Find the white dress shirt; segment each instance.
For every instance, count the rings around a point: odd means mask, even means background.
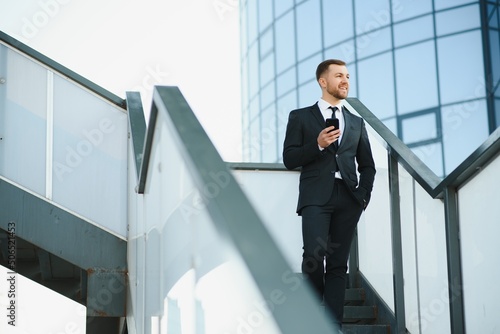
[[[324,100],[320,98],[318,102],[318,106],[325,120],[325,122],[327,118],[331,118],[332,113],[332,109],[329,107],[337,107],[338,109],[335,114],[336,116],[339,120],[339,127],[341,131],[341,133],[338,139],[339,146],[342,138],[345,125],[344,117],[342,111],[343,104],[341,101],[340,103],[336,105],[332,105]],[[339,171],[335,172],[335,177],[341,179],[341,175]],[[323,148],[318,145],[318,146],[320,150],[324,150],[324,148]]]

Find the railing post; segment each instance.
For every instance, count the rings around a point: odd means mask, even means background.
[[[392,259],[393,263],[393,278],[394,300],[396,323],[397,326],[396,333],[406,333],[405,309],[404,288],[403,263],[402,254],[401,227],[400,197],[399,186],[399,176],[397,160],[389,153],[388,156],[388,172],[390,196],[391,220]]]
[[[465,333],[464,309],[462,272],[461,263],[460,236],[458,217],[457,195],[455,189],[449,187],[444,188],[445,222],[446,244],[447,249],[448,281],[450,316],[450,325],[451,333],[456,334],[461,334]]]

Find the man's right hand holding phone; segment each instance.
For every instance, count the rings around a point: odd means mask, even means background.
[[[338,119],[333,119],[337,121],[335,125],[330,125],[333,124],[328,121],[332,119],[327,119],[326,125],[328,126],[319,133],[317,140],[320,149],[323,149],[327,147],[337,140],[340,136],[340,131],[338,123]]]

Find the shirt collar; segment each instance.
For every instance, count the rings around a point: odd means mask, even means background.
[[[331,105],[330,103],[320,98],[318,101],[318,106],[320,110],[324,115],[328,113],[331,115],[331,111],[332,110],[328,109]],[[339,109],[341,112],[343,105],[343,100],[336,105]]]

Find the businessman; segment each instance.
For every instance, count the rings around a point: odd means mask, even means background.
[[[376,171],[369,141],[363,119],[352,114],[343,104],[349,90],[349,74],[345,61],[330,59],[319,63],[316,72],[316,78],[321,90],[321,99],[312,106],[294,110],[290,112],[284,141],[283,162],[288,169],[301,168],[297,212],[302,218],[303,253],[302,264],[302,271],[337,324],[341,329],[345,296],[347,264],[351,243],[355,229],[362,212],[369,203]],[[331,126],[325,127],[325,121],[330,118],[338,119],[338,128]]]

